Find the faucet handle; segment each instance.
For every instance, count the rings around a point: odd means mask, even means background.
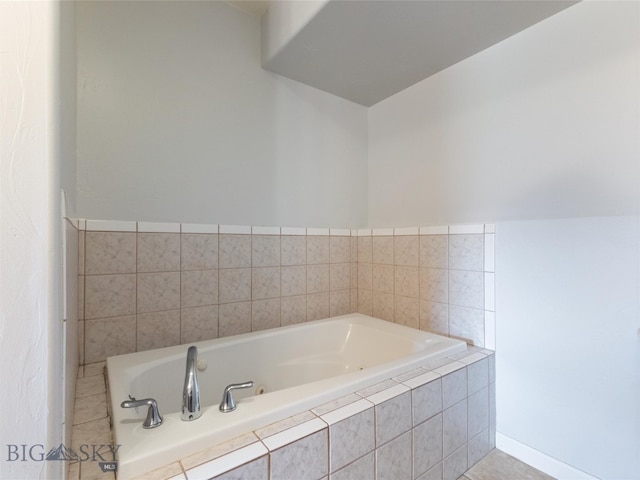
[[[137,400],[134,399],[121,402],[121,408],[135,408],[143,406],[148,406],[147,416],[143,424],[143,428],[148,429],[154,428],[159,426],[162,424],[163,420],[162,416],[160,415],[156,400],[152,398],[145,399]]]
[[[219,411],[226,413],[230,412],[236,409],[236,404],[233,398],[232,391],[238,389],[251,388],[254,384],[253,380],[241,383],[228,385],[224,390],[222,400],[219,406]]]

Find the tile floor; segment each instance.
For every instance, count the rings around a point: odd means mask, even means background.
[[[552,477],[528,465],[497,449],[495,449],[482,460],[470,469],[462,476],[457,480],[554,480]]]

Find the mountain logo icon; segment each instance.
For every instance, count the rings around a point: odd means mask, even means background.
[[[44,460],[51,461],[66,461],[79,460],[78,456],[72,449],[68,448],[63,444],[60,444],[59,446],[50,450],[47,454]]]

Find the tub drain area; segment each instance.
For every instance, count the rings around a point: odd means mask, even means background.
[[[261,395],[265,393],[266,393],[266,388],[264,385],[260,385],[256,388],[255,393],[255,395]]]

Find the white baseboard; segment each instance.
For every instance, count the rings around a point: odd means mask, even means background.
[[[598,480],[597,478],[575,468],[528,446],[496,431],[496,447],[500,450],[535,468],[559,480]]]

